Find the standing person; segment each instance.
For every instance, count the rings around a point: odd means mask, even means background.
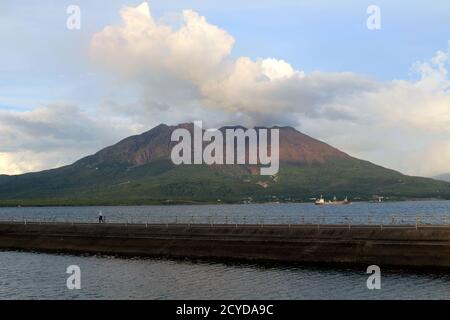
[[[99,211],[99,218],[98,219],[99,223],[104,223],[104,220],[103,215],[101,211]]]

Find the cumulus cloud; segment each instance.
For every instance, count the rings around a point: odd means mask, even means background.
[[[154,71],[158,76],[165,75],[173,75],[181,79],[198,84],[214,74],[216,70],[230,53],[234,43],[234,39],[226,31],[208,23],[204,17],[191,10],[183,10],[182,15],[183,25],[177,30],[172,30],[172,26],[160,24],[152,17],[148,4],[144,3],[135,8],[127,7],[120,12],[124,24],[120,26],[108,26],[94,36],[91,43],[91,54],[94,59],[127,77],[152,76]]]
[[[134,132],[133,127],[121,122],[116,122],[85,113],[79,107],[68,104],[53,104],[25,112],[15,111],[0,111],[0,133],[2,140],[0,147],[0,174],[14,174],[45,169],[69,164],[81,157],[97,151],[102,148]]]
[[[439,51],[428,61],[418,62],[413,65],[412,70],[418,80],[396,80],[378,84],[376,90],[357,92],[341,101],[351,112],[357,120],[344,122],[328,122],[304,119],[303,124],[306,129],[314,134],[321,136],[356,155],[411,174],[432,176],[444,172],[450,172],[450,82],[448,78],[448,73],[450,46],[446,51]]]
[[[94,36],[91,43],[91,56],[99,64],[129,80],[135,80],[143,86],[144,93],[160,100],[157,104],[187,104],[186,97],[199,102],[205,107],[225,111],[231,114],[239,113],[258,114],[261,120],[264,114],[269,118],[277,117],[284,112],[304,113],[309,116],[336,117],[351,117],[349,113],[338,105],[326,105],[330,100],[362,90],[372,90],[375,85],[372,81],[351,73],[327,73],[316,72],[306,75],[302,70],[295,70],[287,61],[271,58],[259,59],[255,61],[247,57],[230,58],[235,39],[224,30],[207,22],[206,18],[191,10],[184,10],[181,15],[182,23],[178,30],[158,22],[152,17],[148,4],[144,3],[135,8],[127,7],[121,11],[122,25],[116,26],[108,26]],[[177,100],[173,98],[184,92],[191,92]]]
[[[350,73],[332,73],[314,72],[307,74],[300,70],[296,70],[287,61],[271,58],[253,60],[247,57],[232,58],[231,53],[235,39],[224,30],[207,22],[206,18],[191,10],[184,10],[181,15],[181,26],[177,29],[155,21],[146,2],[135,8],[127,7],[121,11],[122,24],[117,26],[108,26],[94,36],[91,42],[91,55],[94,60],[109,71],[117,74],[123,79],[136,82],[141,89],[144,102],[142,106],[151,110],[162,111],[160,106],[166,106],[166,110],[176,109],[186,113],[200,106],[204,109],[215,110],[227,114],[229,119],[241,119],[248,125],[269,124],[275,120],[282,124],[288,119],[291,124],[298,123],[296,119],[302,116],[316,118],[345,119],[356,120],[354,107],[345,103],[355,94],[375,92],[381,86],[372,80]]]

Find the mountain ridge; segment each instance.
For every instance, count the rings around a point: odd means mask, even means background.
[[[432,177],[433,179],[438,180],[444,181],[446,182],[450,182],[450,173],[442,173],[444,174],[440,174]]]

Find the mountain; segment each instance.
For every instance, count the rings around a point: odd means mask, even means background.
[[[326,197],[336,196],[340,198],[347,196],[351,199],[370,199],[377,194],[393,199],[416,198],[441,198],[450,199],[450,183],[426,178],[407,176],[395,171],[353,157],[325,143],[308,136],[290,127],[278,127],[280,131],[280,170],[276,176],[261,176],[256,165],[174,165],[170,159],[171,149],[177,143],[170,140],[172,131],[178,128],[185,128],[192,132],[193,124],[183,124],[176,126],[169,126],[162,124],[144,133],[126,138],[112,146],[107,147],[70,165],[51,170],[12,176],[0,175],[0,205],[53,205],[132,204],[207,202],[240,202],[250,198],[255,201],[307,201],[322,194]],[[221,131],[236,127],[223,127]]]
[[[450,173],[444,173],[446,174],[441,174],[433,177],[433,179],[449,182],[450,182]]]

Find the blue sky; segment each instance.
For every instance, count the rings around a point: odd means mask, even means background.
[[[150,1],[154,17],[160,17],[169,12],[178,12],[186,8],[191,8],[206,16],[209,22],[225,29],[236,39],[233,56],[270,57],[286,60],[296,68],[308,72],[316,70],[333,72],[350,71],[380,79],[409,79],[411,65],[416,61],[426,59],[440,48],[445,47],[449,37],[450,23],[450,4],[446,1],[433,1],[432,5],[426,1],[375,1],[382,11],[382,30],[370,32],[366,27],[366,8],[374,1],[321,1],[228,1],[224,4],[213,1]],[[110,0],[86,1],[58,1],[54,0],[32,1],[1,1],[0,36],[2,47],[0,54],[0,108],[34,108],[31,104],[42,101],[57,101],[71,98],[73,88],[78,91],[86,81],[84,77],[89,72],[86,60],[86,49],[91,35],[107,25],[120,22],[119,9],[127,5],[139,5],[141,1]],[[78,4],[82,10],[83,28],[78,32],[68,31],[65,27],[66,16],[65,10],[69,4]],[[90,104],[95,103],[96,95],[87,93],[80,101]],[[62,84],[60,80],[63,76],[72,78]]]
[[[229,54],[224,58],[229,66],[236,66],[242,57],[248,58],[251,69],[260,68],[264,60],[273,67],[282,68],[285,61],[295,73],[288,71],[290,80],[282,85],[275,79],[270,90],[283,102],[278,114],[268,112],[265,103],[249,105],[247,94],[239,89],[245,85],[258,85],[241,79],[221,84],[230,96],[224,97],[218,92],[211,92],[211,83],[203,79],[186,79],[171,68],[160,70],[142,55],[139,61],[148,74],[156,75],[150,82],[136,74],[130,79],[110,65],[106,68],[92,59],[90,51],[96,33],[109,41],[102,31],[106,26],[121,27],[123,23],[120,10],[126,7],[138,7],[144,0],[63,1],[59,0],[3,0],[0,5],[0,113],[0,132],[5,132],[10,142],[0,146],[0,157],[7,160],[0,160],[0,173],[20,172],[51,167],[70,162],[126,135],[144,130],[160,122],[191,121],[195,115],[211,119],[231,113],[237,117],[223,117],[231,121],[261,120],[268,125],[271,119],[278,124],[294,125],[299,129],[335,145],[353,154],[408,173],[429,175],[450,170],[450,140],[450,133],[440,129],[446,126],[445,104],[449,92],[447,72],[450,31],[450,3],[444,0],[430,1],[226,1],[149,1],[152,18],[161,23],[183,23],[179,18],[183,9],[190,9],[205,17],[208,24],[224,30],[234,41]],[[84,148],[42,150],[47,156],[32,164],[25,159],[31,155],[38,160],[40,153],[27,145],[33,144],[31,137],[16,131],[28,132],[29,127],[13,128],[13,122],[42,127],[42,121],[50,128],[55,128],[55,105],[63,105],[89,123],[95,123],[98,135]],[[397,96],[416,96],[409,120],[396,123],[385,117],[387,112],[398,117],[409,110],[407,103],[395,110]],[[73,4],[81,8],[81,30],[66,29],[66,7]],[[366,26],[367,8],[371,3],[381,8],[381,30],[368,30]],[[427,170],[419,164],[425,161],[417,155],[427,150],[443,149],[449,151],[433,157],[436,170]],[[48,127],[41,138],[50,140],[49,145],[54,145],[55,136]],[[115,61],[112,52],[101,52],[107,62]],[[427,120],[433,131],[416,119],[425,119],[429,114],[435,117]],[[158,94],[162,87],[174,94],[175,98]],[[354,139],[354,132],[366,132],[363,139]],[[132,59],[125,51],[120,53],[123,62]],[[179,104],[190,106],[194,112],[187,112]],[[417,73],[412,69],[418,62],[422,69]],[[366,109],[357,109],[357,103],[369,105]],[[432,57],[439,57],[439,52],[444,52],[438,63]],[[12,167],[13,160],[24,165]],[[307,77],[303,82],[299,80],[304,73]],[[121,69],[133,67],[124,63]],[[41,131],[33,131],[36,139]],[[24,143],[13,144],[18,138]],[[425,135],[425,129],[434,133]],[[214,105],[222,103],[223,109]],[[71,145],[62,141],[59,145]],[[402,154],[393,152],[402,149]]]

